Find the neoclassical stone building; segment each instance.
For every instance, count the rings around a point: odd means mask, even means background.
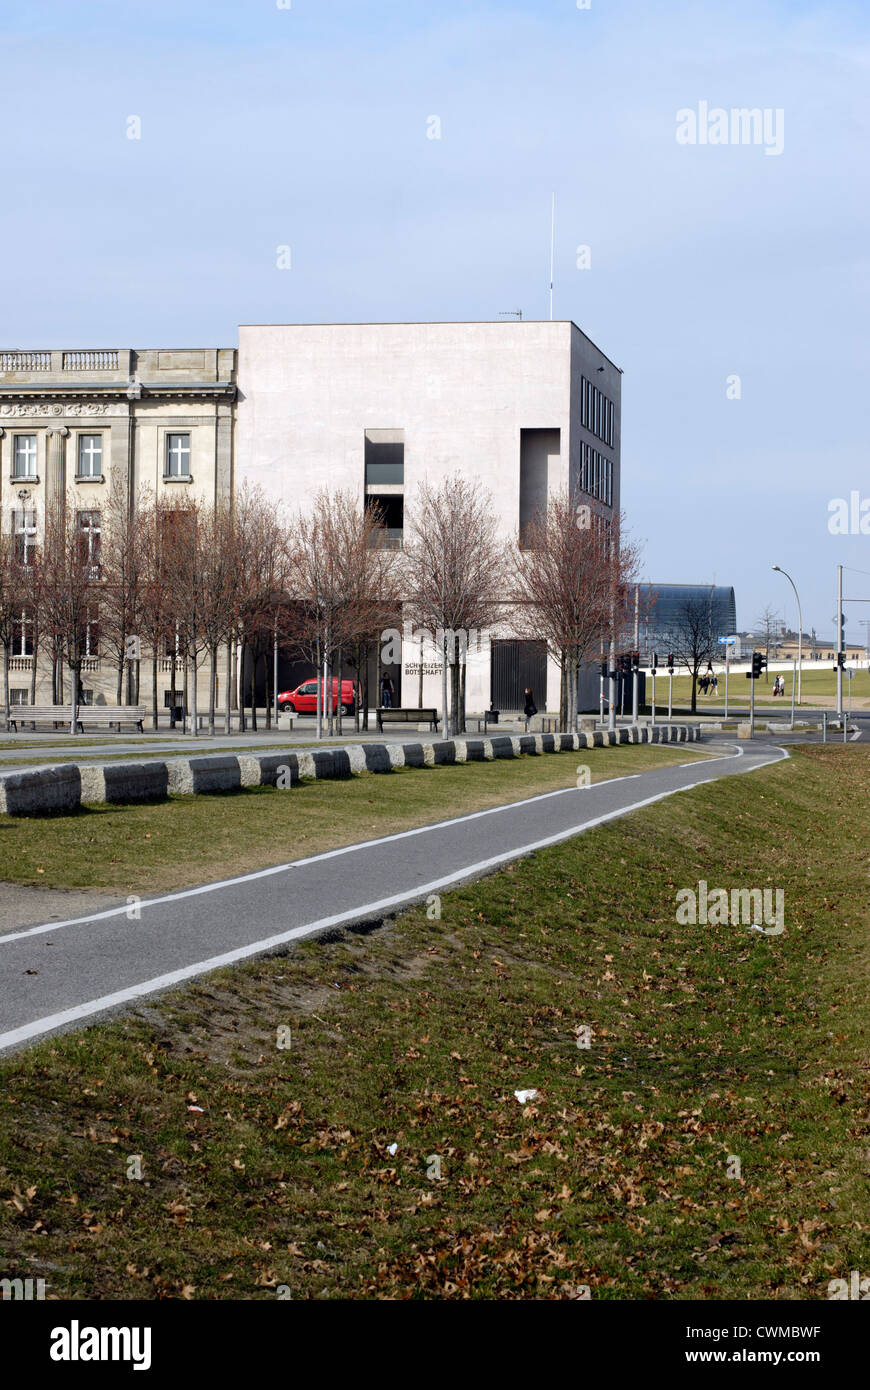
[[[234,348],[126,350],[0,350],[0,525],[18,536],[22,547],[37,543],[47,504],[65,494],[68,506],[74,508],[85,545],[97,544],[107,494],[120,475],[131,499],[147,484],[158,498],[181,489],[206,499],[229,494],[233,486],[236,355]],[[11,662],[13,701],[28,704],[34,684],[33,659],[25,616],[17,631]],[[97,643],[86,660],[82,676],[87,698],[96,703],[115,703],[115,669],[104,669]],[[36,703],[51,702],[51,672],[41,659],[35,678]],[[150,698],[150,690],[141,689],[141,698]]]

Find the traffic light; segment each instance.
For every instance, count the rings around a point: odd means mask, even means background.
[[[631,671],[631,666],[632,658],[630,653],[622,653],[619,659],[620,663],[620,669],[623,675],[628,675]]]
[[[658,666],[658,657],[656,652],[654,652],[652,657],[652,661],[651,670],[654,675],[656,671]]]
[[[673,674],[674,670],[675,661],[674,654],[670,653],[667,658],[667,668],[670,674]]]
[[[760,677],[767,664],[765,657],[759,652],[755,651],[752,655],[752,663],[751,672],[746,673],[749,678],[754,680]]]
[[[846,653],[843,651],[839,651],[837,654],[837,666],[845,668],[846,662]]]
[[[640,663],[640,652],[636,650],[632,652],[632,669],[635,673],[639,671]]]
[[[605,661],[600,663],[600,674],[601,678],[606,679],[608,676],[608,663]]]

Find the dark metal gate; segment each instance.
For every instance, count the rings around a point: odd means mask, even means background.
[[[505,640],[493,639],[491,645],[491,699],[496,709],[521,710],[524,704],[524,691],[527,686],[531,688],[538,709],[546,708],[547,656],[546,642],[541,641]]]

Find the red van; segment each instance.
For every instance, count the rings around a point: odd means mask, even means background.
[[[289,711],[302,714],[311,714],[316,715],[318,682],[314,679],[302,683],[294,690],[278,694],[278,707],[280,712]],[[342,714],[354,714],[356,700],[353,680],[341,680],[341,702]],[[332,684],[333,713],[337,712],[338,682],[334,677]],[[321,701],[324,711],[328,714],[325,698]],[[321,686],[325,697],[325,686],[321,680]]]

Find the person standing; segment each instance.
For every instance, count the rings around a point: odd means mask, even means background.
[[[381,685],[381,704],[382,708],[392,708],[393,704],[393,698],[395,691],[394,685],[391,677],[386,673],[383,674]]]
[[[533,693],[530,687],[526,687],[524,694],[524,706],[525,732],[529,733],[531,720],[537,713],[537,709],[534,702]]]

